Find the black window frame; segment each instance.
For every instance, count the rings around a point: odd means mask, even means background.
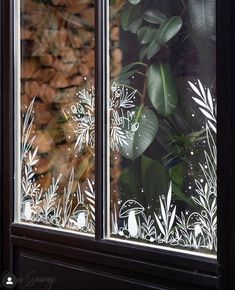
[[[198,256],[143,246],[105,239],[105,225],[104,208],[105,198],[102,194],[107,188],[106,178],[105,174],[107,165],[105,158],[107,148],[104,141],[107,137],[105,128],[106,122],[106,100],[103,96],[107,95],[106,81],[108,76],[105,69],[107,59],[106,26],[107,16],[105,10],[106,0],[95,0],[96,36],[96,155],[96,228],[95,239],[77,234],[56,231],[49,228],[40,228],[13,222],[14,208],[14,103],[14,35],[13,31],[14,11],[14,0],[2,0],[0,4],[1,20],[1,54],[0,69],[1,73],[0,110],[1,125],[0,130],[1,165],[0,169],[1,203],[1,243],[2,269],[8,269],[14,272],[15,266],[12,257],[17,253],[17,245],[32,250],[40,249],[46,253],[51,254],[62,261],[72,260],[75,264],[77,260],[96,264],[98,269],[105,267],[124,277],[159,287],[154,289],[192,289],[220,289],[229,290],[235,289],[233,274],[235,267],[235,224],[233,220],[235,216],[235,155],[234,151],[235,123],[235,116],[232,111],[235,106],[235,76],[233,68],[235,64],[235,17],[235,4],[233,0],[217,0],[216,18],[217,24],[217,85],[218,107],[218,244],[218,260]]]

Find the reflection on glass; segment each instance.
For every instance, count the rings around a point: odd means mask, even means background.
[[[217,161],[216,144],[215,47],[215,0],[201,1],[190,0],[186,1],[146,0],[135,1],[121,0],[112,0],[110,4],[110,76],[111,80],[110,97],[110,205],[110,236],[120,239],[184,250],[206,254],[215,254],[217,246],[217,234],[216,197],[217,193],[216,170]]]
[[[22,136],[21,141],[21,194],[22,198],[21,211],[21,221],[88,233],[94,233],[95,217],[95,201],[94,188],[95,174],[94,170],[95,122],[94,109],[95,105],[94,86],[94,1],[24,0],[21,4],[21,27],[20,31],[21,49],[21,71],[20,75],[21,97]]]

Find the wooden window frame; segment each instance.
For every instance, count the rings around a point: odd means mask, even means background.
[[[145,282],[156,289],[163,287],[167,289],[218,289],[230,290],[235,289],[235,282],[233,278],[233,271],[235,267],[235,209],[235,155],[234,151],[235,123],[235,115],[232,110],[235,106],[235,72],[233,68],[235,64],[235,24],[233,23],[235,15],[235,5],[233,0],[217,0],[217,85],[218,107],[218,244],[218,260],[193,255],[142,246],[111,240],[104,239],[105,219],[103,215],[105,199],[102,193],[106,191],[106,173],[107,163],[105,157],[107,150],[104,140],[107,138],[105,129],[106,121],[106,101],[103,96],[107,96],[106,80],[108,76],[105,69],[106,63],[106,28],[105,0],[96,0],[96,32],[96,141],[96,239],[76,234],[55,231],[48,228],[40,228],[27,225],[13,223],[14,205],[14,89],[13,8],[13,0],[2,0],[0,4],[1,42],[0,51],[1,55],[0,66],[1,75],[0,108],[0,149],[1,155],[0,178],[1,196],[0,200],[1,208],[1,253],[2,269],[14,272],[16,266],[12,257],[17,254],[17,248],[22,247],[32,250],[41,248],[44,253],[51,254],[62,262],[73,261],[82,261],[93,264],[97,269],[108,268],[113,272],[129,279],[133,279],[139,283]]]

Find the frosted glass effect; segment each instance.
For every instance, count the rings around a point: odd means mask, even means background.
[[[199,1],[168,1],[164,0],[152,1],[145,0],[137,1],[113,1],[109,4],[110,24],[110,99],[109,103],[110,121],[110,197],[109,212],[110,236],[116,239],[187,251],[193,253],[215,255],[217,248],[217,201],[217,184],[216,171],[217,163],[216,140],[216,118],[215,53],[216,38],[215,33],[215,0]]]
[[[20,17],[21,69],[20,73],[21,147],[21,205],[20,218],[22,222],[93,234],[95,230],[95,194],[94,190],[95,174],[94,163],[95,130],[94,58],[95,51],[94,28],[94,1],[85,1],[23,0],[20,6]]]

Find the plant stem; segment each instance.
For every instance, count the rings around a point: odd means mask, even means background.
[[[136,72],[136,73],[144,77],[146,77],[146,74],[143,73],[139,71]]]
[[[133,64],[137,65],[141,65],[147,67],[149,66],[145,63],[140,61],[135,62]]]
[[[147,88],[147,71],[148,67],[146,64],[146,73],[144,75],[145,77],[143,90],[141,98],[141,104],[143,104],[146,96]]]
[[[185,3],[184,0],[181,0],[181,1],[183,8],[182,12],[181,12],[180,16],[183,16],[186,10],[186,8],[187,8]]]
[[[147,88],[147,79],[145,79],[144,84],[143,90],[141,98],[141,104],[143,104],[145,99]]]

